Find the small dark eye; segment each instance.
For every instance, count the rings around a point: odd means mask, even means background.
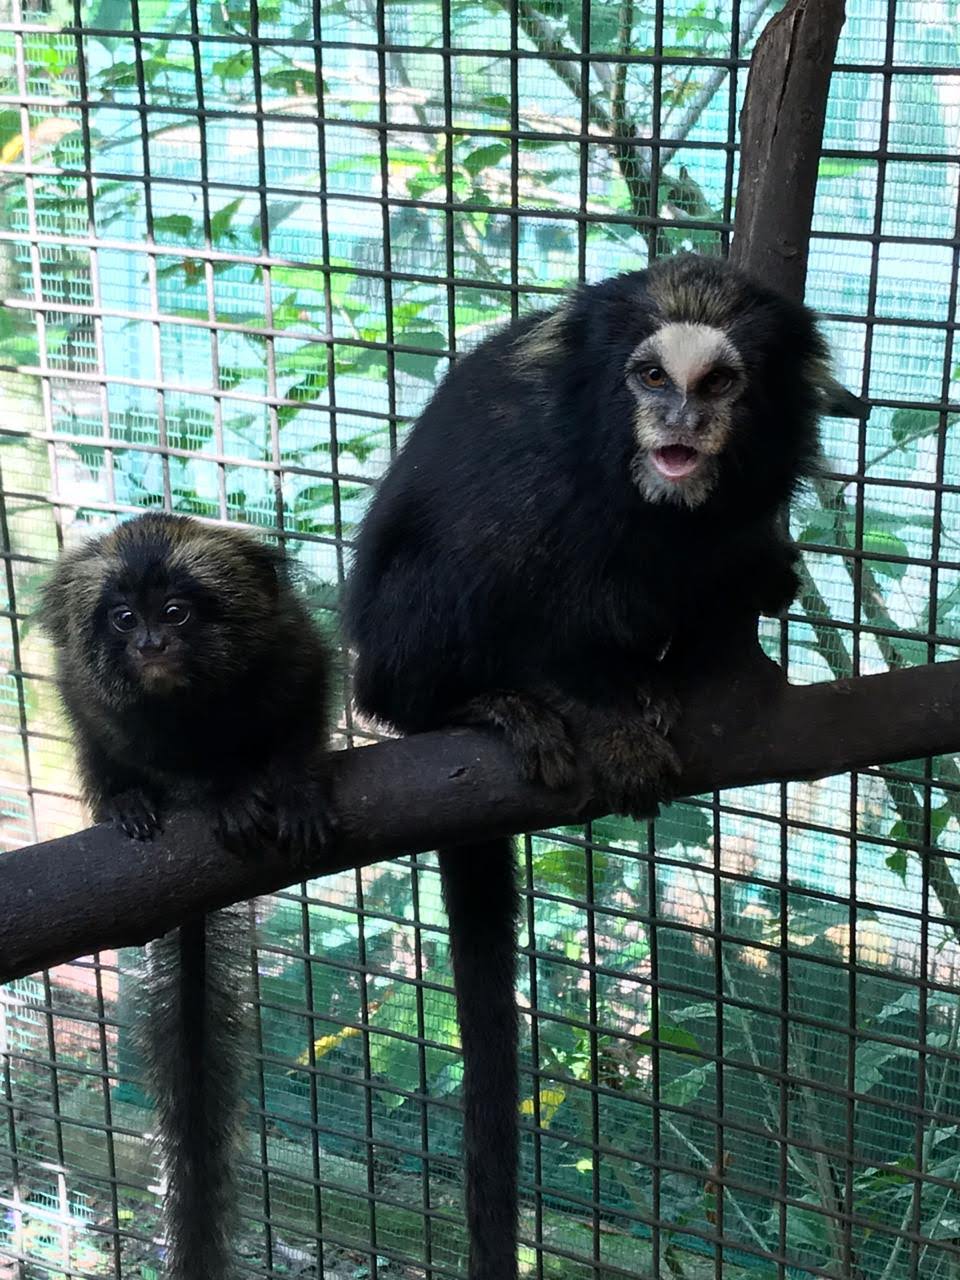
[[[709,395],[719,395],[725,393],[733,385],[734,377],[731,371],[724,369],[716,369],[707,374],[701,382],[701,389]]]
[[[119,632],[124,633],[134,630],[137,624],[137,619],[135,614],[126,606],[118,606],[110,611],[109,617],[111,625]]]
[[[164,607],[163,614],[163,622],[168,625],[177,626],[182,626],[188,621],[191,615],[189,607],[183,603],[174,601],[169,603]]]
[[[644,386],[657,390],[662,389],[667,385],[668,379],[665,370],[658,366],[653,365],[644,367],[639,370],[639,377]]]

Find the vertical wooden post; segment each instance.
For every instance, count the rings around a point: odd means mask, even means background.
[[[818,169],[830,82],[839,38],[845,16],[844,0],[789,0],[784,9],[770,21],[759,38],[752,59],[740,124],[741,150],[739,181],[730,259],[755,278],[798,300],[803,298]]]

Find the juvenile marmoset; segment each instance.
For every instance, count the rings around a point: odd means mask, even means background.
[[[810,313],[718,261],[686,256],[581,289],[551,312],[525,317],[498,333],[457,363],[419,419],[385,478],[359,531],[346,606],[347,629],[356,652],[355,695],[360,710],[408,734],[463,722],[493,724],[505,735],[525,776],[558,787],[570,781],[579,751],[592,764],[598,793],[615,812],[645,813],[669,793],[678,762],[666,739],[675,677],[693,647],[763,612],[785,609],[796,593],[795,550],[779,531],[778,512],[818,456],[817,419],[827,352]],[[516,1273],[517,1029],[514,997],[516,892],[511,842],[495,840],[440,853],[464,1053],[465,1149],[471,1280],[512,1280]]]
[[[174,807],[202,807],[226,847],[244,854],[277,844],[295,859],[306,857],[328,839],[332,819],[321,794],[329,680],[327,651],[316,626],[291,584],[282,554],[238,530],[210,527],[187,517],[148,513],[62,554],[44,590],[40,617],[55,643],[58,684],[74,736],[83,795],[97,821],[114,821],[132,839],[150,839]],[[231,1246],[236,1217],[235,1167],[243,1053],[242,995],[250,962],[245,913],[226,911],[195,919],[151,946],[141,1030],[150,1082],[156,1095],[160,1144],[166,1175],[165,1225],[167,1274],[174,1280],[223,1280],[233,1273]]]

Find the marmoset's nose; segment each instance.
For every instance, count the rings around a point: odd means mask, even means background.
[[[670,429],[688,434],[696,434],[702,430],[706,424],[706,417],[701,406],[688,399],[684,398],[671,407],[666,418],[666,424]]]
[[[167,647],[167,637],[161,633],[155,633],[149,630],[145,630],[137,637],[137,650],[142,655],[158,654],[164,652]]]

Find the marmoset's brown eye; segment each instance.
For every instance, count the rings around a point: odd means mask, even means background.
[[[668,379],[666,373],[663,368],[655,365],[643,367],[639,372],[640,380],[648,388],[657,390],[662,389],[666,386]]]

